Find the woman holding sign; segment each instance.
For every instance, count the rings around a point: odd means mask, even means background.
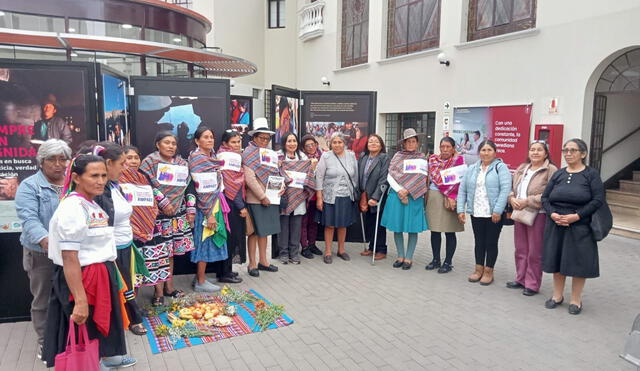
[[[464,231],[464,225],[459,222],[456,212],[456,200],[461,178],[466,170],[463,157],[456,153],[455,141],[450,137],[443,137],[440,142],[440,155],[433,154],[428,157],[430,182],[428,194],[427,214],[431,233],[431,243],[433,259],[426,267],[427,270],[438,269],[438,273],[448,273],[453,269],[452,260],[456,249],[457,241],[455,233]],[[442,238],[441,232],[444,232],[446,241],[446,253],[444,261],[441,265],[440,255]]]
[[[155,222],[154,236],[150,245],[142,252],[146,258],[156,260],[157,264],[155,269],[151,271],[151,280],[155,285],[155,291],[152,304],[158,306],[164,303],[164,296],[177,297],[183,295],[183,291],[174,289],[172,276],[173,272],[173,255],[183,255],[195,248],[191,229],[195,218],[195,206],[196,198],[192,191],[184,196],[191,181],[189,174],[188,163],[177,153],[177,137],[170,131],[162,131],[156,134],[155,143],[157,151],[147,156],[143,161],[139,170],[148,177],[152,186],[154,195],[160,210]]]
[[[279,204],[279,198],[283,190],[278,188],[284,181],[280,174],[276,152],[267,148],[272,137],[275,133],[269,130],[266,118],[257,118],[253,123],[253,129],[248,133],[253,139],[242,154],[242,163],[246,181],[247,201],[250,216],[254,229],[253,233],[248,238],[248,252],[249,257],[248,274],[258,278],[260,270],[272,272],[278,272],[278,267],[269,263],[267,252],[267,236],[280,233]],[[256,245],[259,250],[259,261],[256,263]]]
[[[92,153],[103,158],[107,169],[108,181],[102,194],[95,197],[95,201],[107,214],[109,218],[109,226],[113,226],[117,255],[116,264],[128,289],[124,292],[126,313],[130,321],[129,331],[137,335],[146,335],[146,330],[143,324],[142,312],[135,300],[136,296],[134,286],[136,273],[147,277],[149,273],[144,263],[144,259],[138,249],[133,242],[133,232],[130,220],[133,210],[123,190],[117,182],[121,175],[124,168],[125,158],[124,152],[121,146],[112,142],[101,142],[92,148]]]
[[[501,159],[496,158],[496,146],[492,140],[485,140],[478,146],[480,160],[469,167],[460,185],[457,200],[457,212],[460,223],[464,224],[466,220],[465,211],[471,215],[472,228],[474,233],[476,269],[468,278],[468,282],[478,282],[485,287],[493,282],[493,273],[498,254],[498,240],[503,225],[502,214],[506,206],[508,196],[511,190],[511,175],[507,166]]]
[[[219,195],[222,184],[222,179],[219,171],[220,163],[215,157],[214,146],[214,135],[212,130],[205,126],[199,126],[194,135],[194,140],[197,147],[189,156],[189,170],[194,183],[197,197],[196,214],[193,234],[194,238],[195,249],[191,253],[191,261],[197,265],[196,281],[193,288],[197,292],[212,292],[219,291],[219,287],[206,280],[206,264],[225,260],[229,257],[227,249],[227,232],[224,214],[230,212],[225,199]],[[228,272],[220,272],[219,277],[232,274]]]
[[[345,249],[347,228],[355,222],[357,215],[355,202],[359,199],[358,182],[358,172],[357,161],[353,152],[347,151],[346,138],[341,132],[334,132],[331,137],[330,146],[331,150],[322,154],[316,170],[316,193],[317,199],[316,203],[317,209],[321,212],[320,223],[325,226],[324,234],[325,244],[324,261],[327,265],[332,263],[332,244],[335,230],[337,229],[338,239],[338,251],[337,256],[346,261],[351,260]]]
[[[396,153],[390,162],[388,180],[390,187],[388,198],[382,218],[381,225],[394,232],[394,238],[399,258],[393,264],[393,268],[411,269],[413,256],[417,243],[418,233],[425,231],[428,227],[424,210],[424,197],[427,192],[427,157],[419,149],[418,135],[414,129],[410,128],[404,130],[402,142],[403,150]],[[407,248],[405,252],[403,233],[408,233]]]
[[[220,170],[224,186],[224,195],[230,210],[227,216],[231,233],[228,234],[227,241],[227,251],[229,256],[226,260],[214,263],[218,277],[218,281],[224,283],[239,283],[243,280],[238,277],[238,273],[232,271],[232,265],[234,256],[239,255],[241,264],[246,261],[246,219],[248,215],[245,200],[245,181],[244,172],[242,168],[242,134],[236,130],[228,129],[223,134],[221,144],[217,155],[218,159],[225,161]]]
[[[138,171],[141,161],[139,150],[135,147],[131,146],[124,147],[125,162],[125,166],[118,180],[120,186],[131,206],[133,210],[130,219],[134,243],[142,251],[149,251],[150,243],[153,238],[153,234],[155,225],[155,220],[159,212],[157,204],[153,195],[153,191],[148,179],[145,175]],[[137,288],[143,285],[154,285],[153,276],[157,277],[157,260],[153,259],[149,257],[145,257],[144,262],[148,271],[155,272],[147,277],[141,275],[137,275],[134,285]]]
[[[281,140],[281,150],[277,152],[281,162],[282,171],[286,174],[290,181],[283,196],[286,201],[281,203],[280,216],[281,231],[278,235],[279,258],[282,264],[300,264],[300,241],[302,218],[306,211],[306,202],[315,186],[315,182],[311,162],[300,149],[297,136],[291,132],[284,134]]]

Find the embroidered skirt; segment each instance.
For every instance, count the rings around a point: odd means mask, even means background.
[[[169,280],[171,278],[169,270],[169,259],[175,255],[183,255],[195,249],[191,227],[187,220],[186,213],[186,205],[184,201],[174,216],[168,216],[161,213],[157,216],[154,231],[153,239],[142,246],[142,253],[145,259],[145,263],[150,274],[149,278],[144,279],[142,285],[147,286],[152,285]]]

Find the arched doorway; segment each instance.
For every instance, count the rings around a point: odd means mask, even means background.
[[[639,143],[635,135],[640,135],[640,48],[635,48],[627,51],[617,57],[605,67],[596,83],[593,104],[593,111],[590,144],[590,165],[600,170],[605,180],[612,176],[638,158],[638,153],[633,151],[634,143]]]

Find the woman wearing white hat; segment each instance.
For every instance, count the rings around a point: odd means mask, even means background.
[[[394,238],[399,258],[394,262],[393,267],[407,270],[411,268],[413,255],[417,242],[418,233],[427,230],[427,223],[424,210],[424,196],[427,191],[427,184],[428,178],[426,174],[427,159],[424,153],[419,151],[419,144],[418,135],[414,129],[410,128],[404,130],[402,142],[403,150],[396,153],[390,163],[387,179],[391,188],[381,221],[381,225],[394,232]],[[408,233],[407,247],[405,252],[403,233]],[[421,167],[425,167],[425,172],[419,172]]]
[[[268,146],[274,132],[269,130],[266,118],[258,118],[253,121],[253,130],[249,131],[252,140],[243,152],[242,161],[246,184],[246,201],[255,232],[248,237],[248,251],[249,259],[248,272],[251,276],[258,277],[260,270],[272,272],[278,272],[278,267],[270,264],[267,254],[267,236],[280,233],[279,205],[271,204],[265,192],[267,183],[270,176],[280,176],[279,168],[271,166],[261,158],[260,150]],[[259,251],[259,259],[256,263],[256,244]]]

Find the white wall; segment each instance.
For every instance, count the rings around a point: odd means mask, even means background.
[[[387,0],[369,0],[369,63],[345,69],[340,68],[340,0],[325,0],[324,35],[305,42],[298,40],[297,11],[309,2],[305,0],[288,0],[286,25],[284,29],[267,29],[266,2],[251,0],[214,0],[215,43],[231,54],[247,58],[258,65],[258,74],[237,80],[266,88],[276,84],[307,90],[373,90],[378,92],[378,117],[383,118],[383,113],[436,111],[436,140],[440,135],[444,101],[458,107],[533,103],[532,124],[565,124],[564,138],[581,137],[589,142],[594,83],[610,60],[628,48],[640,44],[640,0],[620,0],[605,2],[598,0],[537,1],[537,27],[534,31],[465,43],[468,0],[441,0],[440,47],[433,50],[390,59],[385,58]],[[547,106],[551,98],[559,98],[559,114],[549,115]],[[452,62],[450,68],[439,65],[436,55],[444,51]],[[330,87],[323,86],[319,80],[326,75],[331,82]],[[384,133],[383,120],[379,120],[377,133]],[[195,0],[196,4],[213,0]],[[237,14],[243,14],[243,19],[237,20]]]
[[[640,127],[640,94],[607,94],[607,102],[605,122],[605,131],[603,147],[605,149],[638,127]],[[625,166],[640,156],[640,132],[629,138],[603,155],[601,170],[602,177],[605,179],[615,174],[620,168]]]

